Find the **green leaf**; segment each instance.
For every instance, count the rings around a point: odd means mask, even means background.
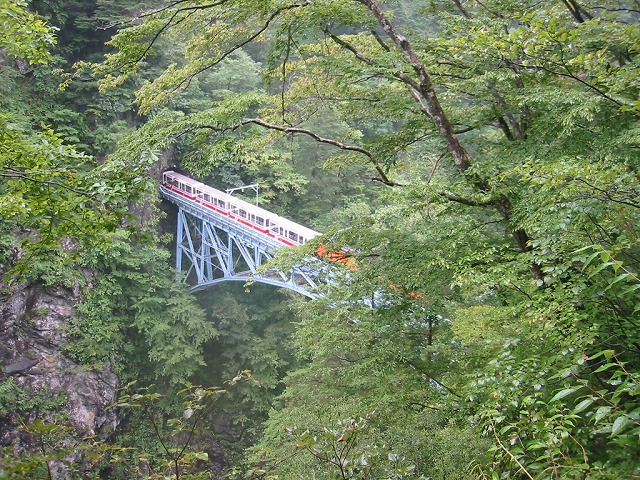
[[[206,452],[195,452],[194,455],[194,457],[198,459],[203,461],[207,461],[209,460],[208,453]]]
[[[620,366],[616,363],[607,363],[603,365],[602,365],[597,369],[593,372],[596,373],[597,373],[610,369],[610,368]]]
[[[573,412],[575,414],[582,412],[584,410],[593,403],[595,399],[592,397],[590,397],[585,399],[580,402],[574,407]]]
[[[624,430],[632,421],[629,417],[625,415],[621,415],[615,420],[612,426],[611,433],[613,435],[617,435],[623,432]]]
[[[572,388],[567,388],[560,391],[548,402],[552,403],[557,401],[575,392],[581,388],[582,387],[570,387]]]
[[[602,406],[596,410],[596,412],[594,416],[594,422],[596,423],[598,422],[610,413],[612,409],[612,407],[608,406]]]

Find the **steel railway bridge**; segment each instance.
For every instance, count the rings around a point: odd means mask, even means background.
[[[194,291],[219,283],[229,281],[237,281],[241,282],[254,281],[292,290],[310,298],[316,298],[315,289],[314,272],[306,267],[294,267],[289,273],[273,269],[258,273],[258,269],[272,258],[277,250],[286,246],[274,239],[164,187],[160,185],[160,196],[178,206],[176,241],[176,270],[181,280],[189,285],[190,290]]]

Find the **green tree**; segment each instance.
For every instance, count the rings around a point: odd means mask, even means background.
[[[39,16],[29,12],[27,2],[0,2],[0,76],[1,80],[0,153],[0,272],[4,278],[2,288],[9,291],[16,279],[37,284],[74,286],[86,295],[85,301],[65,325],[68,343],[62,354],[89,368],[99,365],[113,367],[124,380],[132,378],[163,382],[167,391],[193,374],[202,363],[202,345],[216,333],[184,288],[176,283],[168,264],[168,254],[149,240],[155,227],[144,224],[149,220],[141,212],[153,199],[143,196],[155,183],[149,180],[147,168],[158,164],[158,158],[147,149],[138,155],[104,158],[115,138],[128,128],[126,91],[98,99],[92,92],[92,83],[79,81],[65,91],[58,89],[59,79],[52,68],[81,57],[100,44],[100,35],[91,35],[92,2],[33,2],[32,6],[63,29],[52,28]],[[69,419],[68,408],[49,392],[49,402],[12,386],[11,378],[1,384],[0,414],[6,420],[9,442],[13,435],[25,440],[3,448],[0,470],[1,478],[60,478],[64,475],[85,476],[110,448],[93,438],[83,438]],[[116,125],[99,128],[113,118],[121,120]],[[99,153],[98,161],[81,150]],[[99,144],[89,146],[92,138],[102,137]]]
[[[124,230],[116,234],[107,249],[85,252],[81,264],[98,274],[88,292],[86,300],[79,308],[81,316],[69,326],[70,343],[67,348],[69,354],[84,364],[90,365],[113,362],[123,381],[146,380],[151,382],[161,379],[173,384],[185,383],[203,363],[203,345],[216,335],[216,328],[206,318],[182,284],[176,283],[173,273],[168,266],[169,254],[166,249],[135,241]]]
[[[10,228],[22,227],[27,232],[20,237],[22,253],[15,272],[29,271],[29,264],[35,254],[36,258],[51,253],[51,258],[59,257],[62,266],[64,259],[77,252],[78,242],[90,246],[108,244],[108,237],[128,215],[128,202],[138,197],[148,184],[143,173],[148,162],[141,162],[132,168],[120,163],[107,162],[99,166],[89,157],[66,145],[60,135],[47,128],[38,133],[30,133],[12,120],[10,115],[3,115],[0,120],[0,211],[4,220]]]
[[[403,22],[408,2],[344,1],[222,1],[210,6],[188,1],[163,5],[116,35],[110,43],[118,50],[95,69],[105,89],[122,83],[141,69],[159,33],[184,45],[183,57],[137,93],[141,113],[153,113],[200,75],[252,42],[263,41],[270,52],[264,71],[270,90],[226,96],[210,109],[182,116],[165,126],[161,116],[143,128],[138,147],[166,142],[192,132],[204,132],[212,146],[232,145],[242,138],[242,151],[262,152],[284,136],[301,136],[336,149],[333,165],[365,165],[374,181],[394,188],[383,194],[386,203],[326,239],[332,248],[352,247],[360,268],[346,288],[332,286],[326,300],[318,300],[309,328],[301,327],[298,347],[314,366],[299,373],[303,390],[291,384],[283,397],[282,420],[309,401],[326,408],[353,391],[352,384],[361,385],[357,402],[326,423],[369,415],[372,405],[400,405],[405,389],[393,389],[393,377],[380,375],[377,369],[405,372],[418,394],[430,399],[441,389],[442,407],[476,417],[493,446],[491,461],[476,458],[477,473],[536,478],[617,478],[637,476],[637,440],[638,304],[638,108],[638,12],[629,2],[547,2],[523,6],[521,2],[418,2],[412,7],[422,21]],[[431,314],[449,318],[431,340],[425,335],[407,351],[425,363],[401,370],[396,355],[409,348],[400,341],[406,320],[389,305],[401,307],[403,299],[375,302],[390,292],[419,295],[434,301]],[[337,370],[350,376],[327,396],[309,380],[322,374],[336,354],[348,363]],[[499,323],[489,339],[467,326],[488,319]],[[315,118],[330,116],[345,126],[337,132]],[[417,472],[430,476],[434,471],[422,457]],[[381,418],[378,434],[396,409],[388,408]],[[426,451],[435,451],[430,439],[420,439]],[[424,431],[417,420],[405,432]],[[275,433],[266,442],[277,443]]]
[[[274,396],[282,392],[282,377],[297,363],[290,345],[293,331],[293,314],[289,305],[292,301],[284,295],[274,292],[272,287],[257,285],[252,285],[250,293],[242,295],[242,286],[236,285],[226,288],[219,286],[213,291],[206,291],[199,295],[200,304],[205,304],[218,333],[216,339],[207,344],[207,356],[208,364],[216,366],[215,371],[203,371],[202,381],[219,383],[245,369],[251,371],[252,382],[237,386],[224,403],[235,425],[241,425],[253,435],[268,414]],[[208,302],[208,298],[216,299]]]
[[[135,161],[135,165],[110,161],[99,165],[89,156],[74,148],[64,134],[42,124],[32,117],[27,104],[14,113],[11,108],[25,103],[19,81],[8,73],[11,69],[3,65],[3,78],[9,80],[2,88],[7,92],[16,89],[20,94],[9,93],[10,100],[8,111],[0,115],[0,212],[5,230],[16,234],[19,226],[23,231],[13,243],[21,243],[22,250],[16,271],[26,271],[35,255],[41,258],[48,255],[50,259],[59,258],[62,266],[64,258],[77,251],[78,243],[93,245],[105,243],[108,236],[128,214],[128,202],[138,197],[148,184],[145,178],[145,168],[156,159],[147,152]],[[36,64],[52,61],[50,49],[55,43],[55,30],[38,16],[27,11],[26,1],[0,3],[0,13],[3,19],[0,29],[0,47],[5,48],[7,55]],[[56,115],[76,117],[74,111],[58,109]]]
[[[55,33],[57,29],[49,25],[40,17],[28,11],[28,3],[23,0],[3,0],[0,4],[0,47],[6,49],[5,53],[15,58],[26,60],[33,64],[46,63],[51,60],[50,50],[56,43]]]

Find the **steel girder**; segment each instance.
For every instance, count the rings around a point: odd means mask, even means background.
[[[225,281],[258,282],[289,289],[311,298],[318,296],[314,292],[316,285],[312,272],[308,272],[296,267],[286,273],[272,268],[258,274],[258,269],[271,259],[277,249],[286,247],[275,240],[223,215],[161,187],[161,193],[163,197],[178,205],[176,241],[176,271],[180,280],[190,285],[190,290],[197,290]]]

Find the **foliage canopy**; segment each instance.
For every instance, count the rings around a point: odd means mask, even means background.
[[[15,197],[1,207],[20,222],[37,222],[57,238],[68,235],[74,223],[96,218],[96,233],[117,221],[99,214],[102,201],[116,205],[140,182],[149,151],[176,149],[186,170],[231,182],[260,178],[269,181],[267,198],[276,202],[281,193],[322,185],[313,159],[371,180],[368,194],[322,219],[337,222],[321,240],[330,248],[346,248],[354,257],[359,269],[334,274],[322,298],[302,307],[295,343],[303,367],[291,372],[246,475],[291,477],[372,478],[432,477],[613,479],[638,477],[640,423],[638,398],[640,282],[638,268],[640,105],[638,92],[640,29],[636,2],[549,0],[526,4],[509,0],[463,1],[289,0],[181,0],[157,4],[126,22],[107,44],[113,49],[100,64],[79,63],[78,76],[92,69],[103,93],[140,82],[135,101],[148,122],[121,144],[121,150],[96,170],[48,129],[33,136],[21,134],[8,117],[4,120],[0,175],[11,178],[0,186]],[[136,327],[163,341],[147,320],[144,294],[126,307],[136,313]],[[39,41],[50,41],[50,30],[17,4],[19,12],[37,27]],[[22,29],[8,36],[0,29],[1,41],[23,46],[29,41]],[[322,156],[306,155],[294,169],[293,160],[314,141]],[[12,50],[36,62],[45,59],[37,44],[28,54]],[[28,160],[11,176],[14,157]],[[299,262],[315,245],[292,256]],[[465,445],[466,458],[451,455]],[[322,208],[332,207],[328,190]],[[35,175],[53,171],[51,181]],[[109,12],[111,2],[99,2]]]
[[[298,347],[311,366],[290,375],[287,389],[262,445],[273,448],[286,421],[309,422],[307,402],[332,411],[326,422],[365,418],[376,410],[382,419],[373,432],[408,432],[415,440],[426,427],[417,421],[404,421],[415,403],[458,417],[458,432],[470,427],[465,418],[475,418],[492,447],[489,461],[475,458],[475,473],[532,478],[617,478],[637,475],[638,435],[637,400],[639,283],[638,278],[638,102],[639,40],[638,12],[630,2],[546,1],[528,5],[509,1],[470,2],[284,1],[220,1],[210,5],[187,0],[159,6],[110,40],[116,51],[95,68],[104,88],[120,85],[150,59],[158,33],[177,42],[183,55],[137,92],[141,112],[152,114],[187,88],[197,76],[216,69],[227,58],[257,42],[269,52],[263,71],[269,90],[253,94],[229,92],[211,108],[182,116],[164,130],[164,139],[204,131],[206,143],[219,151],[244,144],[235,154],[260,150],[287,136],[305,136],[337,149],[331,165],[365,164],[376,181],[395,188],[383,195],[386,205],[362,214],[352,226],[323,239],[336,248],[353,246],[360,268],[316,302],[299,329]],[[405,446],[401,453],[423,474],[436,472],[427,465],[438,443],[432,438],[420,440],[422,455]],[[342,127],[337,131],[313,120],[328,115]],[[336,473],[337,478],[367,478],[363,470]],[[297,462],[289,473],[307,471],[315,463]],[[141,143],[150,141],[144,127]]]

